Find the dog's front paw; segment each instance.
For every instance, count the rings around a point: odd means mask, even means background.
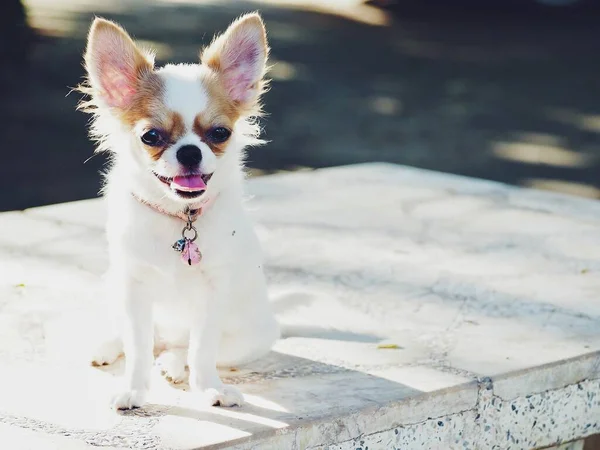
[[[202,394],[210,406],[225,406],[223,407],[242,406],[244,403],[244,398],[242,393],[235,387],[228,385],[223,385],[217,388],[209,388],[202,391]]]
[[[112,402],[112,407],[117,410],[126,410],[140,407],[144,405],[146,400],[146,390],[126,390],[119,393],[113,397]]]

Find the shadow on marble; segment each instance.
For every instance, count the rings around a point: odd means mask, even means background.
[[[237,440],[311,423],[330,417],[338,418],[362,410],[421,396],[423,392],[407,385],[359,371],[272,351],[266,358],[232,372],[221,371],[225,382],[235,384],[244,392],[247,402],[244,406],[231,408],[214,408],[203,406],[189,391],[187,382],[172,386],[154,370],[148,405],[138,409],[117,413],[110,411],[107,400],[118,384],[123,373],[124,361],[121,357],[114,365],[97,368],[42,366],[39,362],[27,364],[13,364],[8,372],[1,375],[0,394],[4,398],[3,409],[8,413],[0,416],[1,422],[24,429],[36,430],[49,436],[67,436],[88,442],[99,442],[108,439],[117,447],[125,444],[131,436],[130,427],[136,428],[135,435],[142,436],[146,433],[170,448],[193,448],[225,442],[233,443]],[[45,375],[32,390],[31,386],[41,370]]]

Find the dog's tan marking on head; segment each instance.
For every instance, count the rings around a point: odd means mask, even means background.
[[[121,112],[120,117],[125,124],[132,129],[141,122],[144,122],[144,132],[153,128],[158,130],[161,134],[164,140],[164,145],[154,147],[142,144],[145,149],[153,160],[158,160],[164,152],[172,144],[185,134],[185,126],[184,121],[180,114],[169,110],[164,102],[165,87],[163,79],[154,72],[149,72],[142,80],[138,89],[129,108]]]
[[[209,146],[215,155],[220,156],[225,152],[228,141],[219,144],[211,142],[206,136],[207,131],[215,127],[224,127],[232,131],[235,124],[242,112],[239,105],[230,99],[216,74],[212,72],[208,72],[202,79],[202,85],[206,89],[209,99],[207,107],[204,111],[196,115],[193,126],[193,132],[199,136],[201,140]]]
[[[135,126],[140,120],[152,120],[154,119],[163,120],[167,110],[163,103],[164,89],[164,82],[156,73],[149,71],[144,74],[140,81],[138,89],[135,93],[130,106],[120,112],[120,116],[124,123],[131,127]]]
[[[170,137],[170,141],[174,142],[180,139],[187,131],[183,117],[178,113],[173,111],[169,113],[169,123],[168,132]]]
[[[145,145],[143,146],[154,161],[158,160],[166,150],[183,136],[186,132],[185,122],[182,116],[178,112],[169,111],[163,106],[164,109],[152,119],[149,120],[146,130],[154,128],[160,131],[164,139],[164,145],[154,147]]]

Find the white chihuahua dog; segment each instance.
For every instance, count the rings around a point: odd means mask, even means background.
[[[264,25],[258,13],[240,17],[200,55],[200,64],[181,64],[155,68],[152,55],[141,50],[124,30],[113,22],[98,18],[92,23],[85,55],[88,82],[80,89],[90,96],[83,108],[93,114],[91,133],[99,142],[99,151],[108,151],[112,161],[104,191],[108,207],[107,232],[111,265],[107,275],[108,300],[115,302],[122,327],[119,339],[105,341],[92,358],[95,365],[112,364],[124,351],[126,359],[126,388],[112,400],[116,409],[138,408],[145,403],[155,353],[165,375],[176,382],[181,381],[188,366],[190,387],[213,405],[229,406],[242,404],[244,396],[236,389],[221,382],[216,367],[243,364],[267,354],[280,333],[269,305],[259,242],[244,209],[243,148],[260,142],[255,118],[260,114],[259,98],[263,91],[268,47]]]

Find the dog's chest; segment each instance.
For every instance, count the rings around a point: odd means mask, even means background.
[[[189,266],[181,261],[176,252],[170,249],[167,253],[169,260],[168,264],[164,262],[160,268],[161,274],[155,278],[156,288],[151,292],[154,315],[154,321],[159,338],[172,344],[184,344],[189,336],[189,330],[198,308],[203,309],[203,304],[214,299],[213,283],[204,263],[193,266]],[[157,252],[159,256],[162,252]]]
[[[135,213],[125,217],[114,214],[109,215],[108,232],[112,263],[117,263],[121,260],[131,261],[130,267],[136,272],[135,276],[143,279],[150,285],[160,284],[160,296],[173,297],[175,290],[198,290],[201,286],[210,285],[213,278],[227,278],[236,267],[240,257],[239,253],[245,254],[246,226],[232,214],[219,214],[219,210],[211,210],[209,214],[201,216],[193,223],[197,233],[184,232],[186,221],[159,214],[144,205],[133,204]],[[173,246],[183,236],[195,238],[194,244],[198,246],[201,257],[198,264],[190,265]],[[166,285],[166,292],[162,292],[162,285]]]
[[[185,278],[191,273],[197,273],[214,259],[214,252],[212,252],[210,243],[214,241],[212,227],[208,227],[204,224],[196,224],[197,232],[184,231],[186,223],[180,220],[167,217],[152,217],[149,221],[138,220],[125,226],[120,234],[122,238],[115,241],[113,245],[118,254],[120,246],[135,261],[145,266],[149,266],[158,271],[169,275],[175,278]],[[181,249],[181,239],[186,238],[196,238],[187,242],[185,250],[194,247],[198,249],[197,257],[190,262],[186,252]]]

